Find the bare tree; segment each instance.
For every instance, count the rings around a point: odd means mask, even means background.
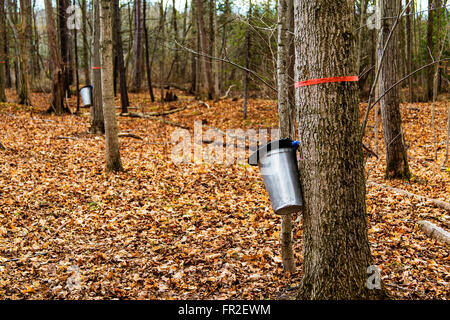
[[[197,0],[196,5],[196,10],[198,22],[198,26],[200,38],[200,46],[203,53],[207,54],[209,50],[208,40],[204,21],[203,0]],[[201,57],[202,61],[204,72],[203,71],[205,84],[206,85],[208,98],[211,99],[214,97],[214,88],[212,75],[211,64],[211,60],[206,57]]]
[[[404,140],[399,102],[399,88],[395,87],[381,99],[380,105],[386,153],[386,177],[390,179],[409,179],[410,174],[406,150],[404,144]],[[391,19],[384,19],[382,25],[380,32],[380,37],[378,51],[378,60],[380,64],[379,88],[379,93],[385,93],[391,86],[397,82],[399,69],[398,64],[399,60],[397,42],[399,29],[394,29],[395,20]],[[381,18],[394,17],[400,12],[400,0],[380,0]],[[390,34],[393,39],[388,39]],[[384,59],[381,58],[384,53]],[[389,42],[385,45],[388,40]]]
[[[5,17],[5,13],[4,0],[0,0],[0,102],[6,102],[5,87],[5,74],[6,76],[5,69],[6,60],[5,57],[5,53],[4,49],[5,45],[4,43],[6,30]]]
[[[101,72],[102,86],[103,108],[105,127],[106,155],[106,170],[109,172],[123,171],[120,155],[118,140],[118,129],[115,111],[113,81],[113,34],[112,30],[113,14],[112,2],[108,0],[101,0],[100,16],[101,34],[101,41],[102,45],[101,52],[102,67]]]
[[[128,113],[129,100],[128,96],[126,80],[126,76],[123,57],[123,51],[121,31],[121,22],[120,15],[119,0],[113,0],[114,10],[114,26],[115,48],[115,53],[117,65],[117,69],[119,73],[120,83],[120,93],[121,101],[122,113]]]
[[[135,0],[135,30],[133,44],[134,63],[133,64],[132,80],[130,88],[130,92],[139,92],[141,88],[142,76],[142,33],[143,29],[142,8],[142,0]]]
[[[290,94],[289,65],[289,58],[290,44],[288,39],[289,29],[289,2],[292,0],[278,0],[277,10],[278,22],[277,58],[277,78],[278,100],[278,110],[279,118],[280,138],[289,138],[293,139],[294,135],[294,130],[292,114],[293,105],[289,98]],[[294,254],[292,246],[292,214],[287,215],[282,215],[281,220],[281,250],[284,270],[291,273],[296,272],[296,267]]]
[[[63,71],[63,63],[60,52],[57,42],[57,35],[55,25],[55,21],[53,12],[52,1],[50,0],[45,0],[45,6],[47,30],[48,42],[52,74],[52,96],[51,105],[48,112],[55,112],[55,114],[61,114],[69,111],[64,105],[64,79],[65,75]]]
[[[247,21],[248,24],[246,34],[246,43],[245,64],[245,68],[249,70],[250,54],[251,41],[250,34],[250,27],[252,11],[252,4],[251,0],[250,0],[249,5]],[[243,118],[245,119],[247,118],[248,88],[249,76],[249,72],[245,70],[244,74],[243,103]]]
[[[91,123],[90,132],[96,134],[100,134],[105,133],[105,127],[103,111],[102,86],[101,76],[100,41],[100,21],[99,4],[99,0],[93,0],[93,37],[92,35],[93,42],[92,65],[93,93],[93,104],[91,108]]]

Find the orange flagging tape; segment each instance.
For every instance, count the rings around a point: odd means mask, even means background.
[[[0,61],[0,64],[6,64],[6,61]]]
[[[100,67],[92,67],[93,70],[99,70],[102,68]]]
[[[308,80],[304,81],[296,82],[295,85],[296,88],[301,87],[319,84],[323,83],[342,82],[350,82],[357,81],[359,80],[358,76],[347,76],[343,77],[339,77],[321,78]]]

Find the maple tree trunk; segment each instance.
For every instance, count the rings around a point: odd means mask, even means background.
[[[197,0],[196,5],[196,10],[198,22],[198,27],[199,31],[201,52],[204,54],[208,54],[208,39],[206,33],[203,12],[203,5],[202,0]],[[214,95],[213,80],[212,78],[211,63],[210,59],[206,57],[201,57],[202,62],[203,66],[203,71],[204,79],[207,90],[208,99],[212,99]]]
[[[93,97],[93,104],[91,107],[91,123],[90,132],[96,134],[100,134],[105,133],[105,128],[103,110],[102,88],[101,75],[101,71],[100,50],[100,25],[99,4],[98,0],[93,0],[93,46],[92,61]]]
[[[148,33],[147,26],[145,22],[146,20],[146,2],[145,0],[143,6],[144,26],[144,31],[145,51],[145,62],[146,66],[147,82],[149,93],[150,93],[151,101],[154,102],[155,100],[153,89],[151,73],[151,70],[149,58],[149,52]]]
[[[373,263],[368,238],[368,230],[365,197],[365,188],[358,94],[358,86],[356,82],[343,82],[316,85],[298,88],[296,92],[298,119],[298,135],[300,142],[300,173],[304,197],[303,218],[303,273],[300,288],[297,295],[298,299],[351,299],[382,298],[386,297],[384,286],[370,290],[366,285],[368,280],[367,270]],[[342,0],[333,1],[325,0],[295,0],[296,68],[296,81],[335,76],[347,76],[357,74],[353,12],[350,1]]]
[[[7,88],[11,88],[12,86],[11,71],[10,73],[9,61],[8,52],[9,54],[8,35],[6,21],[6,14],[4,5],[4,3],[2,7],[3,9],[3,13],[0,17],[0,22],[4,31],[4,32],[0,34],[2,38],[3,45],[0,48],[1,51],[3,55],[5,78],[5,87]]]
[[[103,108],[105,127],[106,155],[106,170],[109,172],[123,171],[120,155],[118,140],[118,129],[115,111],[113,84],[113,40],[112,23],[113,11],[111,2],[108,0],[101,0],[100,15],[101,34],[100,35],[102,45],[101,52],[101,59],[102,65],[101,74],[102,86]]]
[[[247,21],[248,24],[246,32],[246,46],[245,65],[246,69],[250,69],[249,68],[250,54],[250,22],[252,6],[251,0],[250,0],[249,5]],[[248,70],[244,71],[243,96],[243,118],[246,119],[247,117],[247,106],[248,100],[247,102],[248,92],[249,73]]]
[[[121,30],[121,22],[120,15],[119,0],[113,0],[114,10],[114,20],[115,48],[115,52],[117,64],[117,71],[119,72],[121,105],[122,109],[121,113],[128,113],[129,100],[128,96],[126,80],[126,76],[123,57],[123,53],[122,38],[120,30]]]
[[[432,58],[429,53],[434,53],[433,29],[434,25],[434,13],[433,9],[435,0],[428,0],[428,10],[427,31],[426,35],[427,45],[427,52],[426,56],[427,58],[427,62],[432,62]],[[433,74],[434,76],[433,68],[426,68],[426,80],[424,90],[424,101],[428,101],[432,100],[433,96]]]
[[[277,61],[277,79],[278,101],[279,126],[280,130],[280,138],[294,138],[294,128],[293,123],[291,102],[289,98],[290,94],[289,67],[290,67],[289,58],[290,44],[288,35],[289,33],[289,19],[288,15],[293,11],[288,11],[290,0],[278,0],[277,12],[278,20]],[[281,251],[284,270],[293,274],[296,270],[295,258],[292,246],[292,214],[281,216]]]
[[[395,87],[381,99],[380,104],[386,153],[386,177],[390,179],[410,179],[410,174],[406,150],[404,144],[403,132],[399,101],[399,87]],[[398,63],[399,59],[397,46],[398,32],[397,28],[393,33],[390,41],[387,47],[382,65],[378,85],[380,96],[398,81]],[[394,19],[384,19],[382,23],[382,28],[380,31],[380,38],[378,50],[379,62],[383,53],[383,49],[394,23]],[[393,17],[398,15],[400,8],[400,0],[381,0],[381,7],[382,17]]]
[[[81,2],[82,24],[82,30],[83,50],[82,48],[83,54],[83,69],[85,80],[85,84],[87,85],[91,83],[89,65],[89,54],[87,32],[88,32],[87,27],[87,5],[86,0],[82,0]]]
[[[134,60],[133,67],[132,75],[131,92],[139,92],[141,88],[142,76],[142,27],[143,23],[142,14],[142,0],[135,0],[135,29],[133,47]]]
[[[67,10],[69,3],[67,0],[58,0],[58,4],[59,38],[59,42],[61,53],[61,57],[63,65],[64,81],[64,88],[66,97],[70,97],[70,85],[72,82],[72,72],[70,66],[70,42],[68,37],[67,18]]]
[[[411,11],[410,6],[406,9],[406,44],[407,70],[407,74],[410,74],[412,71],[412,66],[413,62],[412,57],[412,40],[411,19],[412,19],[410,13]],[[409,102],[413,102],[414,100],[413,87],[413,77],[410,77],[408,81],[409,93]]]
[[[159,57],[160,69],[160,73],[159,77],[160,81],[160,98],[161,102],[164,102],[164,82],[165,76],[164,78],[165,71],[164,67],[165,57],[165,47],[163,41],[161,41],[161,52]],[[159,28],[159,35],[161,39],[165,39],[164,33],[165,31],[164,24],[165,26],[165,12],[163,4],[163,0],[161,0],[159,4],[160,13]]]
[[[45,0],[46,21],[50,60],[52,63],[51,67],[52,73],[52,97],[51,106],[48,111],[51,112],[55,112],[55,114],[61,114],[70,111],[64,107],[64,76],[61,56],[58,47],[56,30],[52,4],[52,0]]]
[[[0,0],[0,102],[6,102],[5,87],[5,66],[6,62],[4,48],[5,47],[4,43],[6,30],[5,17],[5,13],[4,0]]]
[[[210,0],[210,14],[211,26],[210,30],[211,38],[211,56],[217,57],[219,56],[217,39],[218,35],[217,24],[217,13],[216,0]],[[219,71],[219,62],[210,60],[212,64],[213,84],[213,93],[214,99],[218,99],[220,95]]]
[[[27,0],[20,0],[20,7],[21,23],[16,27],[12,20],[8,15],[8,18],[16,40],[16,50],[18,61],[15,66],[16,76],[16,86],[18,98],[18,104],[27,105],[32,105],[29,96],[29,67],[27,54],[29,53],[28,43],[28,36],[26,35],[27,25],[28,20],[26,17],[27,10],[27,6],[32,4]]]

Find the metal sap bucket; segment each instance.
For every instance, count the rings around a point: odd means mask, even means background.
[[[281,215],[289,214],[300,211],[303,204],[296,154],[296,145],[291,139],[283,139],[281,140],[273,141],[254,152],[249,158],[249,165],[258,165],[264,181],[265,187],[269,195],[274,212]]]
[[[88,85],[86,86],[81,88],[80,91],[80,95],[83,103],[83,107],[89,107],[93,104],[92,89],[93,88],[92,85]]]

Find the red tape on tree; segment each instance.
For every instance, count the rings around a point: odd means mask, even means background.
[[[298,82],[294,83],[296,88],[320,84],[324,83],[343,82],[352,82],[357,81],[359,80],[358,76],[347,76],[343,77],[336,77],[322,78],[312,79]]]
[[[99,70],[102,68],[100,67],[92,67],[93,70]]]

